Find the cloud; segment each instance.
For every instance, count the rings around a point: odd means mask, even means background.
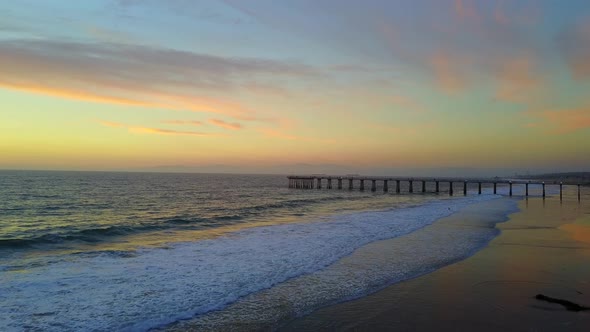
[[[455,11],[458,16],[462,18],[477,18],[478,16],[477,10],[475,4],[473,0],[455,0],[454,5]]]
[[[190,125],[199,126],[203,125],[203,122],[202,121],[194,120],[166,120],[161,122],[165,124],[176,125]]]
[[[534,92],[543,85],[543,79],[537,72],[535,66],[535,60],[532,56],[526,55],[521,56],[505,60],[500,64],[500,68],[497,75],[498,85],[496,93],[496,99],[504,101],[523,102],[530,101]]]
[[[262,128],[257,131],[266,136],[283,140],[295,141],[314,142],[318,142],[331,144],[337,142],[333,139],[324,139],[314,138],[296,135],[290,134],[280,130],[268,128]]]
[[[195,136],[200,137],[217,136],[221,136],[218,134],[209,133],[190,131],[180,131],[164,129],[157,128],[141,127],[128,127],[129,131],[133,133],[144,134],[170,135],[177,136]]]
[[[506,15],[504,8],[504,1],[502,0],[498,0],[500,1],[497,1],[496,7],[494,11],[494,17],[495,21],[499,24],[503,24],[504,25],[509,23],[508,17]]]
[[[466,78],[459,60],[456,55],[454,58],[446,52],[442,51],[437,52],[431,57],[430,62],[437,85],[444,91],[452,94],[464,91],[467,87],[467,78]]]
[[[542,61],[534,51],[534,49],[516,48],[503,51],[480,52],[476,51],[467,52],[456,49],[452,51],[440,50],[433,53],[426,68],[430,68],[436,86],[442,91],[448,94],[453,95],[464,92],[476,84],[489,81],[496,86],[495,96],[497,100],[513,102],[528,102],[537,97],[546,83],[546,75],[543,71]]]
[[[124,124],[110,121],[98,120],[97,122],[103,126],[113,128],[126,128],[129,132],[137,134],[151,134],[173,136],[192,136],[201,137],[220,136],[224,135],[213,133],[200,132],[192,131],[183,131],[173,130],[158,128],[145,127],[139,126],[131,126]]]
[[[527,125],[527,126],[532,127],[544,128],[554,134],[566,134],[576,132],[582,130],[586,130],[590,129],[590,105],[573,109],[553,110],[535,112],[529,112],[529,114],[539,119],[541,121],[536,123]]]
[[[78,100],[147,107],[166,108],[223,114],[245,120],[257,118],[255,112],[227,98],[228,93],[250,84],[261,86],[261,81],[270,81],[280,77],[296,78],[311,77],[318,73],[310,67],[297,63],[251,58],[222,57],[154,47],[109,43],[94,44],[66,41],[32,40],[4,40],[0,49],[0,64],[2,71],[0,78],[0,87]]]
[[[574,78],[578,80],[586,80],[590,79],[590,21],[577,23],[564,30],[558,39],[563,56]]]
[[[132,44],[135,38],[123,32],[99,26],[93,25],[89,25],[84,28],[87,34],[95,39],[100,42],[129,44]]]
[[[132,99],[104,94],[101,95],[90,92],[81,91],[75,88],[69,89],[70,90],[55,88],[34,83],[17,83],[19,82],[6,83],[4,78],[0,77],[0,88],[2,88],[36,94],[39,94],[68,99],[72,99],[92,102],[97,103],[104,103],[120,105],[139,106],[146,107],[155,106],[150,103]]]
[[[219,119],[209,119],[209,123],[225,129],[237,130],[242,129],[242,125],[238,123],[229,123]]]

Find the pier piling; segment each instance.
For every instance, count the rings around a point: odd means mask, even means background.
[[[489,184],[493,185],[493,193],[498,194],[498,185],[509,184],[508,196],[513,196],[513,185],[525,185],[524,196],[528,198],[531,194],[529,188],[529,184],[542,185],[542,198],[547,197],[546,188],[546,183],[543,181],[520,180],[518,179],[504,180],[496,178],[492,179],[479,178],[473,179],[448,178],[440,179],[425,177],[414,178],[400,177],[362,176],[354,175],[340,176],[318,175],[311,175],[307,176],[288,176],[288,187],[296,189],[322,189],[324,185],[322,180],[326,180],[326,186],[323,188],[332,189],[336,186],[333,180],[337,181],[337,188],[340,190],[343,189],[343,181],[348,179],[348,190],[354,190],[354,181],[359,181],[361,191],[365,191],[365,181],[371,181],[370,191],[377,192],[377,182],[383,181],[382,192],[389,192],[389,183],[395,181],[395,190],[398,194],[402,192],[401,182],[408,182],[408,187],[403,190],[409,193],[423,193],[432,192],[427,190],[427,181],[434,182],[434,192],[437,193],[441,192],[440,182],[449,182],[449,195],[454,196],[454,183],[459,182],[463,182],[463,195],[467,195],[470,183],[474,185],[477,184],[477,194],[482,195],[482,184]],[[548,184],[555,185],[559,185],[559,200],[563,200],[564,185],[577,186],[577,195],[578,201],[581,201],[581,184],[564,181],[553,181]],[[421,188],[414,191],[414,181],[418,181]]]
[[[559,186],[560,196],[560,201],[563,200],[563,184],[561,181]]]

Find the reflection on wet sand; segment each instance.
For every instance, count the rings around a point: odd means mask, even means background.
[[[590,323],[589,311],[571,312],[560,304],[534,298],[539,294],[552,298],[561,299],[585,306],[590,306],[590,225],[588,217],[590,213],[590,197],[583,198],[581,203],[566,196],[562,203],[557,198],[523,200],[519,204],[522,211],[512,215],[508,222],[496,226],[503,232],[490,245],[470,258],[421,277],[393,285],[379,292],[361,299],[325,308],[291,323],[284,330],[457,330],[551,330],[586,331]],[[459,218],[460,214],[450,217]]]

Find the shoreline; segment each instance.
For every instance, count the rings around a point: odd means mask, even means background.
[[[218,311],[214,311],[185,321],[180,321],[156,330],[177,331],[222,330],[275,330],[294,318],[310,312],[316,308],[322,308],[353,299],[361,299],[394,283],[418,277],[472,256],[487,245],[497,234],[496,224],[508,220],[508,214],[516,212],[516,200],[504,198],[497,198],[466,205],[456,212],[436,220],[433,224],[402,236],[375,241],[360,248],[325,269],[289,280],[263,291],[249,295]]]
[[[590,205],[587,197],[580,202],[552,197],[547,199],[535,198],[524,199],[519,202],[520,211],[511,215],[508,221],[495,225],[502,232],[474,255],[421,276],[394,284],[368,296],[319,309],[309,315],[292,320],[281,327],[280,331],[356,330],[548,330],[567,329],[573,331],[585,331],[590,324],[590,311],[570,312],[562,305],[536,299],[537,294],[567,300],[581,305],[590,306],[590,261]]]

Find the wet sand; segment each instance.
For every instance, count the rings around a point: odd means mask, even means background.
[[[292,321],[282,327],[281,331],[351,330],[356,331],[414,330],[493,331],[590,331],[590,311],[571,312],[559,304],[542,301],[534,298],[538,294],[566,300],[590,307],[590,197],[585,196],[580,204],[576,199],[566,199],[561,203],[558,198],[530,198],[519,203],[521,211],[510,216],[510,220],[496,226],[503,232],[486,247],[469,258],[417,278],[398,283],[363,298],[320,309],[307,316]]]

